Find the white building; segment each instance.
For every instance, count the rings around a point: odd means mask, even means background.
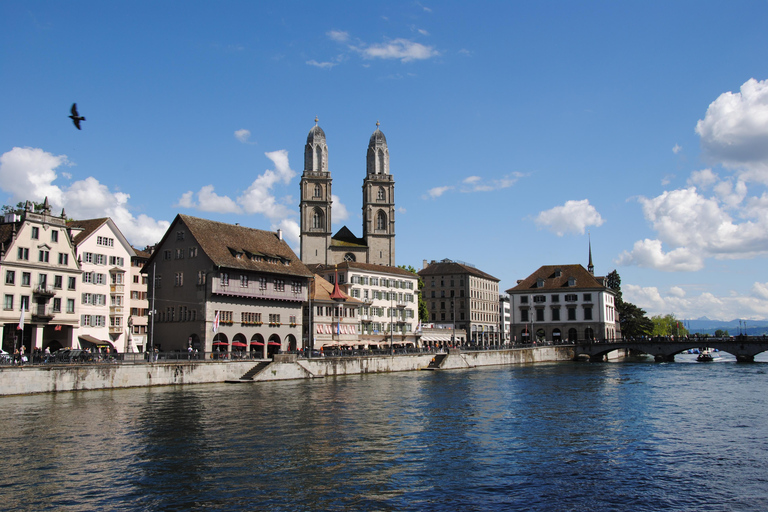
[[[551,265],[543,266],[506,292],[510,297],[511,318],[511,329],[513,341],[530,342],[532,332],[535,340],[553,342],[592,340],[601,341],[620,337],[619,319],[615,307],[615,291],[605,286],[604,277],[596,277],[581,265]]]
[[[406,346],[419,346],[417,329],[419,324],[418,313],[418,276],[402,268],[347,261],[334,265],[308,265],[310,269],[333,284],[337,276],[342,290],[352,297],[360,300],[358,332],[360,337],[360,342],[368,348],[378,348]]]
[[[146,264],[150,256],[150,252],[139,250],[134,248],[135,255],[131,259],[129,291],[130,295],[129,304],[130,308],[128,324],[129,335],[131,346],[142,353],[146,348],[148,340],[149,328],[149,302],[147,292],[147,286],[148,276],[145,274],[141,274],[141,270]]]
[[[68,222],[77,253],[77,257],[83,272],[80,279],[78,309],[80,322],[74,333],[83,348],[108,346],[122,353],[136,350],[129,343],[128,329],[129,309],[127,292],[131,261],[135,252],[111,218],[101,218]]]
[[[34,212],[32,203],[28,202],[23,210],[5,215],[0,224],[0,265],[2,269],[2,285],[3,307],[0,313],[0,325],[3,350],[12,353],[23,345],[27,354],[33,351],[47,349],[54,351],[60,348],[79,346],[72,335],[78,324],[77,304],[80,269],[66,224],[66,215],[64,211],[57,217],[51,216],[51,209],[46,198],[41,210]]]
[[[503,339],[503,343],[508,343],[510,340],[511,314],[510,303],[510,299],[509,295],[499,294],[499,307],[500,329]]]

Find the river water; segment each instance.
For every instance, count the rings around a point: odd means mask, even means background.
[[[721,362],[697,363],[685,354],[675,362],[561,363],[436,372],[417,372],[239,385],[224,384],[69,393],[0,398],[0,508],[7,510],[249,510],[384,510],[485,511],[508,510],[572,511],[643,510],[712,511],[768,510],[768,363],[737,364],[725,354]]]

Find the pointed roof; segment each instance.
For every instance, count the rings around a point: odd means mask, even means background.
[[[89,238],[95,232],[105,224],[109,224],[111,230],[132,257],[135,255],[134,249],[127,240],[112,219],[108,217],[93,219],[67,221],[66,226],[72,230],[72,241],[75,246],[79,246],[83,242]]]
[[[314,274],[313,284],[311,288],[311,297],[313,301],[328,302],[343,300],[351,304],[363,304],[363,302],[350,296],[339,289],[339,294],[344,298],[340,299],[335,299],[332,297],[339,285],[335,286],[318,274]]]
[[[339,246],[357,246],[366,247],[365,239],[361,239],[355,236],[350,229],[344,226],[332,237],[332,245]]]
[[[570,264],[568,265],[546,265],[541,267],[529,276],[521,281],[514,287],[505,291],[508,293],[526,291],[563,291],[581,289],[607,289],[602,283],[603,278],[593,276],[591,273],[580,264]],[[569,286],[569,281],[572,277],[575,281],[574,286]]]
[[[201,250],[212,262],[214,266],[258,272],[308,277],[314,275],[300,260],[286,242],[275,232],[256,229],[178,214],[158,245],[158,249],[162,248],[170,233],[177,231],[182,224],[189,230],[189,234],[197,241]],[[156,250],[149,259],[145,268],[157,257],[161,250]]]

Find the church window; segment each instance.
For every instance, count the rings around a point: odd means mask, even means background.
[[[314,188],[314,197],[317,198],[321,198],[322,196],[322,188],[320,184],[316,184]]]
[[[322,147],[318,145],[315,149],[316,159],[316,166],[314,170],[317,171],[323,171],[323,162]]]
[[[376,229],[379,230],[386,230],[387,220],[386,215],[383,211],[379,211],[377,215],[376,222]]]
[[[355,255],[351,253],[346,253],[344,256],[344,261],[351,262],[355,262],[356,260]]]
[[[384,201],[385,199],[385,192],[383,187],[379,187],[377,194],[377,200],[380,201]]]
[[[312,216],[312,229],[321,229],[324,227],[323,214],[321,210],[315,209]]]

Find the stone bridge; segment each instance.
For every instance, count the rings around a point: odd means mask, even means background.
[[[673,362],[675,355],[691,349],[711,348],[734,355],[739,362],[752,362],[757,354],[768,350],[768,340],[763,336],[739,336],[732,338],[697,338],[670,340],[663,338],[657,338],[641,340],[619,340],[608,342],[577,342],[574,346],[574,358],[585,355],[589,357],[590,361],[602,361],[608,353],[617,350],[632,351],[652,355],[657,362]]]

